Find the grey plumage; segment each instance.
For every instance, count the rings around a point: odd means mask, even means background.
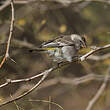
[[[85,38],[80,36],[76,34],[71,34],[73,35],[64,35],[64,37],[56,39],[55,41],[42,45],[42,48],[47,48],[47,50],[45,52],[49,54],[49,56],[50,56],[52,57],[54,61],[60,62],[65,60],[71,62],[73,58],[77,55],[77,53],[81,48],[86,47],[86,43]]]

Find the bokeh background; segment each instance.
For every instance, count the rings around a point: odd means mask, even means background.
[[[29,50],[38,46],[45,41],[50,40],[60,35],[65,34],[70,34],[74,33],[82,35],[86,35],[86,37],[88,48],[82,50],[78,53],[82,55],[90,51],[89,46],[103,46],[110,43],[110,4],[106,0],[97,2],[97,1],[92,2],[92,0],[87,2],[82,0],[36,0],[32,1],[24,0],[15,0],[15,23],[14,32],[13,36],[11,40],[10,51],[10,57],[14,59],[17,62],[15,63],[8,59],[0,70],[0,84],[2,84],[8,79],[15,79],[26,78],[37,74],[55,65],[52,61],[52,59],[47,55],[43,53],[38,53],[36,52],[30,53]],[[89,60],[82,62],[74,62],[63,67],[51,73],[38,90],[36,90],[30,94],[19,100],[14,103],[9,104],[1,108],[0,110],[18,110],[17,105],[19,106],[19,110],[60,110],[62,109],[58,106],[62,106],[64,110],[84,110],[87,106],[90,99],[94,96],[96,92],[99,88],[102,82],[103,81],[96,81],[92,80],[78,85],[67,84],[57,83],[55,84],[51,82],[52,79],[56,79],[60,77],[73,78],[79,78],[86,75],[93,73],[99,75],[104,75],[107,73],[107,69],[110,64],[110,58],[98,61],[93,60]],[[5,52],[7,39],[8,39],[9,31],[11,16],[11,10],[10,5],[0,11],[0,59],[1,61]],[[30,89],[33,85],[37,83],[39,79],[26,83],[22,83],[9,85],[3,88],[0,88],[0,101],[1,103],[6,100],[11,99],[21,94]],[[93,110],[106,110],[110,109],[110,88],[108,83],[107,88],[95,105]],[[102,55],[110,53],[110,49],[106,49],[106,50],[96,53],[96,55]],[[54,102],[59,105],[46,103],[47,100]],[[3,0],[0,3],[0,8],[7,1]],[[34,102],[29,102],[30,99],[35,100],[41,100]]]

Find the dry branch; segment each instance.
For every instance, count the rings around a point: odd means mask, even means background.
[[[93,55],[90,56],[86,59],[98,61],[103,60],[110,58],[110,53],[109,53],[102,55],[99,56]]]
[[[11,6],[11,15],[12,13],[11,18],[10,30],[7,44],[5,56],[4,57],[0,64],[0,68],[1,68],[3,64],[4,64],[6,60],[9,56],[9,50],[12,34],[13,36],[14,23],[14,5],[13,0],[11,0],[11,4],[10,2]]]
[[[6,101],[0,104],[0,108],[1,107],[14,101],[18,100],[22,98],[30,93],[38,87],[39,87],[39,85],[43,82],[50,72],[51,72],[56,68],[51,68],[47,70],[42,73],[43,75],[39,82],[29,90],[23,94],[8,101]]]
[[[0,84],[0,88],[1,88],[13,83],[17,83],[30,81],[34,79],[44,75],[45,73],[44,72],[39,74],[38,74],[28,78],[15,80],[9,79],[7,79],[5,83],[1,85]]]
[[[103,75],[87,74],[89,75],[81,76],[83,77],[73,78],[68,78],[64,77],[54,78],[46,81],[38,88],[40,89],[55,85],[59,83],[62,84],[68,84],[73,86],[74,84],[76,86],[80,84],[84,83],[88,81],[94,80],[99,81],[104,81],[105,76]],[[110,77],[109,75],[109,79],[110,81]]]
[[[92,50],[86,54],[79,58],[79,60],[84,61],[85,60],[91,55],[97,52],[105,49],[110,48],[110,44],[107,44],[107,45],[100,47],[96,47]]]
[[[109,66],[109,68],[106,75],[105,76],[104,80],[101,86],[95,95],[89,102],[88,106],[87,106],[86,110],[91,110],[92,109],[94,105],[100,97],[104,91],[107,85],[108,79],[109,81],[110,68]]]
[[[0,11],[1,11],[6,8],[6,7],[10,5],[11,0],[9,0],[5,1],[5,3],[1,6],[0,7]]]
[[[35,2],[40,2],[38,1],[43,2],[56,2],[60,3],[65,6],[67,6],[71,4],[78,3],[80,4],[81,2],[85,3],[83,2],[87,3],[88,2],[88,3],[93,2],[101,2],[105,3],[110,4],[110,0],[52,0],[54,1],[50,0],[15,0],[14,3],[15,4],[27,4]],[[0,7],[0,11],[1,11],[6,8],[6,7],[10,5],[10,1],[12,0],[8,0],[1,6]],[[79,7],[82,8],[82,5]],[[87,5],[88,5],[89,4],[87,4]],[[61,7],[61,6],[60,5],[60,7]]]
[[[79,78],[69,78],[61,77],[52,79],[47,81],[48,82],[53,82],[53,83],[49,83],[50,85],[51,86],[54,82],[54,84],[60,83],[64,84],[68,84],[77,85],[91,80],[102,81],[104,80],[104,75],[103,75],[90,74]],[[10,79],[7,79],[5,83],[0,85],[0,88],[2,88],[9,85],[10,84],[16,83],[27,82],[31,81],[39,77],[44,75],[45,73],[44,72],[39,74],[38,74],[28,78],[14,80]],[[109,78],[110,80],[110,75]]]

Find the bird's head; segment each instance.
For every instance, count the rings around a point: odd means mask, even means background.
[[[71,37],[71,38],[73,41],[75,45],[76,49],[85,48],[87,47],[85,36],[81,36],[76,34],[72,34]]]

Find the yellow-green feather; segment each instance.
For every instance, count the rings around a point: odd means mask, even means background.
[[[56,48],[42,48],[45,50],[56,50]]]

